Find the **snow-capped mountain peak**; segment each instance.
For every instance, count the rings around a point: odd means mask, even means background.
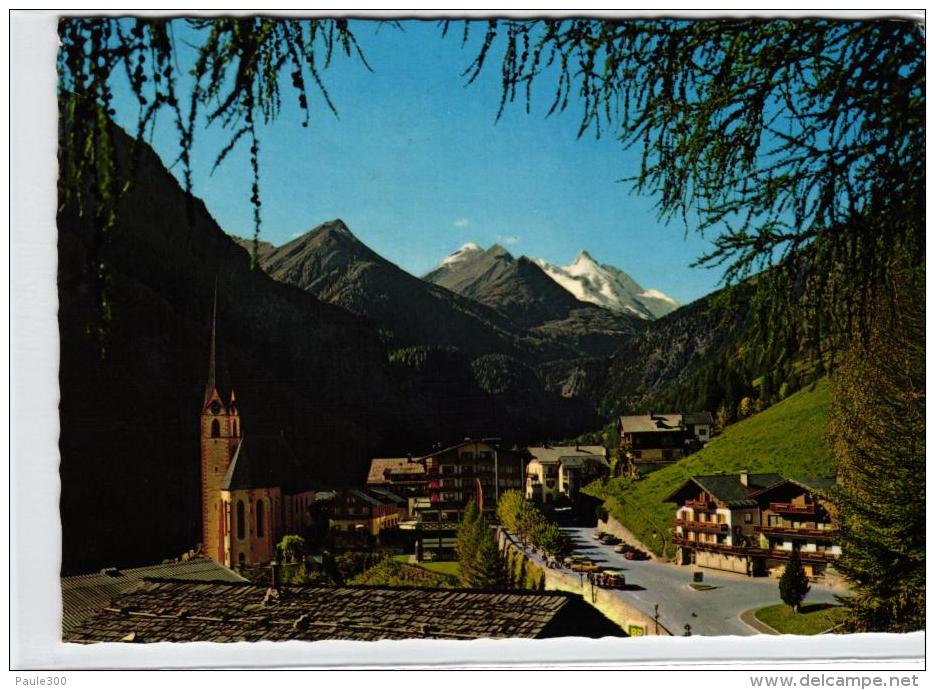
[[[638,294],[637,297],[663,301],[671,304],[677,308],[678,304],[674,299],[655,289],[648,289]]]
[[[655,319],[673,310],[678,306],[677,302],[660,291],[653,289],[645,290],[623,271],[612,266],[599,264],[586,250],[582,250],[571,264],[563,267],[554,265],[542,259],[534,260],[545,272],[551,278],[581,301],[589,302],[615,311],[631,313],[645,319]]]
[[[440,262],[439,267],[459,262],[467,259],[472,255],[485,251],[477,244],[472,242],[468,242]]]

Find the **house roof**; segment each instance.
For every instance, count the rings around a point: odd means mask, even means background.
[[[836,477],[822,477],[807,479],[784,479],[760,490],[755,493],[756,498],[772,493],[774,490],[791,484],[805,491],[820,495],[824,493],[823,490],[835,485],[837,481]]]
[[[748,473],[746,486],[742,482],[739,474],[723,474],[694,476],[689,479],[667,497],[664,502],[679,502],[687,493],[696,491],[698,487],[729,507],[755,507],[757,503],[751,496],[766,488],[786,480],[776,473]]]
[[[387,482],[386,474],[390,473],[411,475],[412,479],[418,479],[420,475],[425,476],[425,467],[420,463],[412,461],[407,457],[401,458],[376,458],[372,459],[367,480],[367,484],[382,484]]]
[[[499,455],[508,456],[516,456],[521,455],[517,452],[500,446],[498,439],[466,439],[449,447],[437,449],[416,459],[422,461],[455,451],[468,446],[486,446],[496,451]]]
[[[374,494],[398,505],[407,505],[407,500],[390,491],[380,487],[368,487],[368,491],[372,494]]]
[[[675,430],[684,430],[683,419],[683,414],[675,413],[658,414],[654,413],[652,414],[625,416],[620,416],[620,422],[623,433],[669,432]]]
[[[379,498],[374,496],[367,492],[357,489],[351,488],[346,491],[346,493],[359,499],[373,506],[380,506],[385,505],[385,502]]]
[[[685,425],[708,424],[713,424],[714,421],[712,413],[708,411],[703,411],[699,412],[683,413],[683,421]]]
[[[791,480],[806,488],[819,491],[836,485],[838,481],[836,476],[827,476],[825,477],[803,478],[794,478]]]
[[[555,463],[573,460],[580,462],[586,459],[592,459],[606,465],[606,449],[602,446],[546,446],[544,447],[531,447],[527,449],[532,457],[542,463]]]
[[[230,490],[275,487],[280,487],[287,493],[299,488],[304,488],[298,462],[290,447],[281,435],[245,435],[241,440],[221,485],[221,489]]]
[[[177,578],[194,581],[247,582],[240,575],[210,559],[198,557],[185,561],[126,569],[110,568],[97,573],[65,577],[61,578],[63,609],[63,630],[68,631],[94,615],[115,597],[138,581],[148,577]]]
[[[219,642],[341,639],[360,640],[428,638],[454,639],[555,637],[573,634],[592,637],[623,635],[623,631],[575,594],[555,591],[495,591],[402,587],[342,586],[284,586],[278,591],[249,583],[220,583],[186,582],[153,579],[139,582],[93,616],[69,631],[65,640],[73,642],[119,642],[206,641]]]

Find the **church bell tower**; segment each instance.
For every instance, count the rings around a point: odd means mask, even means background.
[[[233,387],[228,392],[224,390],[224,383],[217,380],[217,342],[216,337],[217,315],[217,283],[215,289],[212,321],[208,376],[200,419],[202,524],[203,554],[223,564],[225,560],[223,536],[229,528],[221,496],[221,486],[242,435],[241,424]]]

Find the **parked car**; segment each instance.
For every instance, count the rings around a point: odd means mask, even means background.
[[[602,544],[609,545],[615,545],[620,544],[622,540],[614,535],[610,534],[605,534],[600,540]]]
[[[601,587],[613,589],[623,589],[626,585],[625,577],[623,573],[619,571],[606,570],[594,576],[595,578],[595,583]]]
[[[616,553],[625,554],[633,550],[634,548],[633,546],[625,542],[621,542],[619,545],[615,546],[614,550]]]
[[[580,562],[572,565],[571,570],[575,572],[591,573],[598,572],[604,569],[595,563],[591,562]]]
[[[647,560],[650,558],[648,554],[640,549],[634,549],[625,553],[625,558],[628,560]]]
[[[600,540],[607,534],[602,531],[598,531],[593,533],[592,533],[591,537],[596,540]]]

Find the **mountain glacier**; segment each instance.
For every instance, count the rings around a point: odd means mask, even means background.
[[[628,312],[645,319],[655,319],[671,312],[680,306],[675,300],[656,289],[645,290],[623,271],[613,266],[598,263],[586,250],[582,250],[571,264],[563,267],[554,265],[543,259],[533,259],[547,275],[581,301],[590,302],[615,311]]]

